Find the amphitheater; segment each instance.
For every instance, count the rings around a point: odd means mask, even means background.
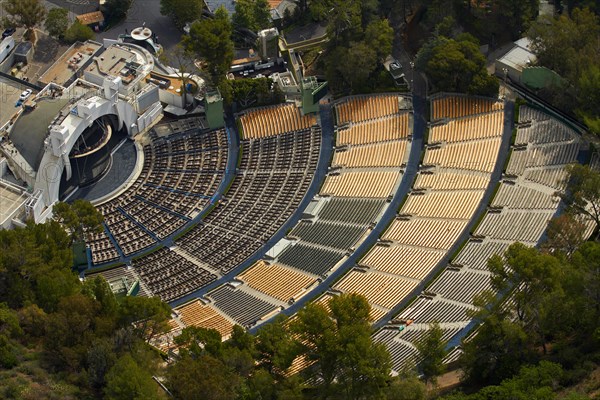
[[[548,221],[562,209],[557,192],[564,190],[565,167],[582,159],[581,134],[561,120],[534,107],[522,104],[516,122],[514,105],[491,99],[444,93],[431,98],[428,104],[413,105],[412,98],[397,93],[344,98],[330,105],[322,105],[317,115],[302,115],[292,103],[246,111],[237,116],[237,125],[207,132],[191,119],[159,124],[137,145],[143,157],[141,172],[117,196],[96,206],[105,217],[104,232],[89,238],[90,264],[84,276],[104,275],[110,282],[136,282],[137,295],[159,297],[173,306],[171,332],[157,339],[156,345],[165,351],[176,350],[172,339],[187,326],[214,328],[226,339],[236,323],[252,332],[278,314],[292,315],[309,301],[322,302],[341,293],[360,293],[371,303],[374,339],[387,345],[396,371],[416,356],[415,344],[433,321],[439,322],[448,343],[448,362],[460,354],[459,341],[473,331],[473,296],[491,288],[486,262],[492,254],[502,254],[513,241],[535,246],[541,243]],[[425,105],[428,109],[427,124],[423,121]],[[590,221],[588,235],[595,228]]]

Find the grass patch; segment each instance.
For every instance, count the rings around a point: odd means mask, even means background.
[[[517,128],[513,128],[512,131],[510,142],[511,145],[514,145],[516,140],[517,132]]]
[[[506,159],[504,163],[502,171],[504,172],[502,173],[506,173],[507,168],[510,162],[511,157],[513,152],[511,151],[510,151],[507,158]]]
[[[475,223],[469,232],[471,235],[475,232],[483,220],[487,213],[488,212],[484,211],[478,217]]]

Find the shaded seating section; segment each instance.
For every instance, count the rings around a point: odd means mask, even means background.
[[[127,190],[111,200],[96,207],[104,216],[106,225],[126,257],[144,250],[156,243],[156,239],[162,240],[175,233],[204,209],[222,181],[227,160],[227,140],[225,131],[221,130],[203,133],[194,129],[198,124],[182,121],[156,126],[143,147],[144,160],[141,173]],[[92,251],[92,258],[95,265],[118,259],[118,253],[107,236],[100,234],[92,237],[88,244]]]
[[[120,266],[107,270],[96,272],[90,272],[85,274],[85,279],[88,280],[93,279],[98,276],[103,277],[109,284],[113,291],[121,291],[121,289],[129,290],[136,281],[140,283],[137,295],[139,296],[150,297],[151,293],[146,288],[140,280],[139,276],[137,274],[133,269],[129,269],[123,266]]]
[[[91,250],[92,256],[92,262],[95,264],[101,264],[106,263],[117,260],[119,258],[119,254],[117,250],[110,240],[108,236],[104,230],[98,233],[91,233],[87,240],[87,244]]]
[[[344,224],[336,222],[326,222],[319,221],[315,222],[301,222],[290,232],[289,236],[299,238],[306,242],[312,243],[344,250],[348,249],[359,240],[365,231],[365,227],[361,225]]]
[[[227,285],[221,287],[206,295],[214,301],[213,305],[240,325],[244,327],[248,327],[252,326],[259,320],[275,311],[278,307],[277,305],[248,293],[240,289],[234,289]]]
[[[285,302],[301,297],[306,291],[317,279],[311,276],[290,268],[277,264],[269,264],[261,260],[254,264],[255,265],[236,278],[242,281],[255,290],[262,292],[278,300]]]
[[[442,102],[446,115],[445,120],[431,127],[422,165],[411,190],[396,218],[381,236],[381,240],[358,262],[359,268],[367,270],[364,282],[356,270],[345,276],[334,287],[343,292],[356,290],[366,295],[370,303],[389,312],[404,301],[414,288],[433,274],[449,251],[460,237],[475,214],[491,181],[491,174],[497,163],[503,132],[503,104],[488,100],[452,96],[452,101]],[[385,302],[380,299],[380,291],[387,287],[380,280],[388,282],[400,281],[409,283],[390,286],[385,293]]]
[[[326,221],[336,221],[342,223],[367,225],[373,222],[375,217],[380,213],[386,201],[380,199],[358,198],[336,198],[331,199],[323,208],[319,213],[319,220]]]
[[[338,146],[371,144],[408,138],[410,131],[410,114],[406,112],[401,114],[395,114],[375,119],[368,119],[364,121],[355,120],[351,122],[351,126],[338,129],[336,143]]]
[[[278,263],[284,264],[308,273],[318,276],[324,275],[328,271],[341,260],[343,256],[343,252],[339,250],[329,249],[315,246],[302,242],[288,247],[284,251],[278,258]]]
[[[233,324],[209,305],[204,304],[198,300],[191,302],[174,310],[179,315],[182,322],[188,327],[198,327],[217,330],[223,337],[228,337],[231,335]]]
[[[160,297],[163,301],[168,302],[183,296],[198,288],[211,282],[216,279],[216,275],[196,265],[174,252],[165,247],[142,258],[133,260],[132,265],[138,275],[146,287],[155,295]]]
[[[286,132],[306,130],[316,124],[316,119],[315,114],[301,115],[298,107],[293,103],[285,103],[287,104],[255,109],[240,116],[239,120],[241,124],[244,139],[258,139],[276,135]]]
[[[492,99],[471,97],[464,95],[457,94],[455,95],[442,95],[431,100],[431,121],[448,118],[453,119],[469,115],[473,115],[490,112],[503,109],[503,104]]]
[[[240,166],[228,192],[212,211],[202,222],[177,241],[178,245],[187,253],[225,274],[249,257],[274,235],[293,213],[303,198],[313,178],[320,150],[321,130],[313,127],[311,130],[284,133],[275,137],[242,141],[240,150],[242,155]]]
[[[505,175],[491,203],[493,207],[488,210],[474,232],[472,237],[445,269],[412,304],[402,311],[395,320],[412,320],[413,324],[407,327],[406,331],[417,329],[434,319],[441,321],[441,328],[450,330],[471,323],[471,310],[476,310],[472,298],[486,290],[491,290],[490,274],[487,268],[487,261],[494,254],[503,255],[510,244],[518,241],[530,246],[538,245],[546,229],[548,221],[556,214],[559,204],[555,195],[555,190],[564,190],[565,167],[576,160],[580,139],[576,132],[570,131],[567,139],[564,125],[551,123],[552,118],[526,106],[521,106],[516,136],[526,138],[529,142],[525,150],[513,149],[507,168],[512,174]],[[394,362],[394,369],[399,370],[406,362],[411,361],[409,348],[413,347],[417,340],[404,332],[392,334],[391,326],[374,335],[388,345],[389,350],[402,348]],[[558,132],[548,132],[548,126],[555,126]],[[588,226],[585,234],[589,235],[594,226]],[[459,334],[459,329],[449,337]],[[561,147],[565,147],[557,152],[553,151]],[[519,133],[524,128],[526,133]],[[424,333],[428,328],[422,327]]]

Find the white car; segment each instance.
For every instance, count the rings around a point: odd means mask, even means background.
[[[26,90],[22,92],[19,98],[19,101],[20,99],[23,103],[33,92],[32,89],[26,89]]]

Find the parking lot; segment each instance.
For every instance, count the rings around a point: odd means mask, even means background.
[[[14,114],[18,110],[15,106],[18,100],[20,95],[27,87],[18,84],[12,81],[0,77],[0,126],[3,126]]]

